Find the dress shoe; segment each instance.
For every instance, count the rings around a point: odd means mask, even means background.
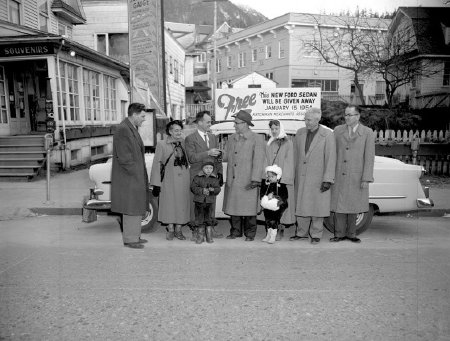
[[[312,238],[311,240],[311,244],[315,245],[319,243],[320,243],[320,238]]]
[[[246,236],[245,241],[252,241],[255,239],[252,237],[247,237]]]
[[[167,231],[166,234],[166,240],[173,240],[174,238],[174,232],[172,231]]]
[[[138,242],[134,242],[136,243],[124,243],[124,246],[130,248],[136,249],[140,249],[144,248],[144,245]]]
[[[300,240],[304,240],[309,238],[307,237],[303,237],[296,235],[292,236],[288,239],[291,241]]]
[[[334,238],[330,238],[330,242],[338,242],[343,241],[347,238],[345,237],[332,237]]]
[[[139,239],[138,243],[144,244],[148,242],[148,240],[140,238]]]
[[[227,236],[226,239],[235,239],[238,237],[236,236],[231,234]]]
[[[355,237],[349,238],[351,237],[347,237],[347,239],[354,243],[361,243],[361,240],[359,238]]]

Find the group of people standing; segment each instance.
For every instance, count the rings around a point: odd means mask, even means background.
[[[263,136],[252,131],[252,121],[251,110],[241,110],[233,116],[236,133],[229,136],[225,149],[220,151],[217,137],[209,132],[211,117],[207,111],[198,113],[196,117],[198,130],[184,138],[182,121],[170,121],[166,128],[167,138],[157,143],[149,182],[154,196],[159,197],[158,221],[166,228],[166,239],[186,239],[182,232],[183,225],[189,225],[192,231],[192,240],[199,244],[205,241],[209,243],[223,236],[215,231],[215,198],[224,186],[223,212],[230,216],[231,229],[227,239],[233,239],[245,236],[245,241],[254,241],[257,228],[256,216],[262,209],[265,217],[266,235],[263,241],[272,244],[283,237],[285,227],[296,225],[295,233],[289,240],[311,240],[312,244],[320,243],[323,231],[323,219],[335,211],[335,233],[330,242],[337,242],[348,239],[353,242],[361,242],[356,236],[356,215],[368,211],[368,184],[373,181],[373,172],[375,148],[373,131],[359,122],[360,110],[355,105],[345,108],[345,124],[336,127],[333,131],[319,124],[321,117],[321,110],[313,107],[306,112],[304,128],[299,129],[292,140],[287,136],[281,121],[273,120],[269,122],[269,141],[265,142]],[[142,123],[145,115],[145,107],[135,103],[129,105],[128,116],[119,126],[114,136],[111,198],[112,210],[122,214],[123,244],[132,248],[143,248],[146,241],[140,237],[140,218],[148,206],[149,194],[147,175],[145,168],[143,143],[137,130]],[[225,185],[222,161],[228,163]]]

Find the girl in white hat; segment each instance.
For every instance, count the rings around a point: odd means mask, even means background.
[[[272,165],[265,168],[266,179],[262,180],[261,185],[260,197],[265,219],[265,224],[267,233],[266,236],[262,241],[271,244],[275,242],[281,217],[287,206],[288,192],[285,184],[279,183],[282,175],[282,169],[276,165]]]

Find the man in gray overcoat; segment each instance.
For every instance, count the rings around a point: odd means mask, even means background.
[[[257,225],[256,216],[259,205],[258,188],[260,184],[263,164],[265,156],[265,148],[263,137],[251,131],[249,126],[253,126],[251,112],[248,108],[247,110],[240,110],[237,114],[233,115],[235,119],[234,123],[236,132],[229,137],[224,155],[224,161],[228,162],[223,209],[224,213],[231,216],[231,225],[230,234],[226,239],[234,239],[242,236],[242,232],[246,237],[245,241],[253,241],[256,233]]]
[[[141,219],[148,207],[148,177],[146,169],[144,153],[144,145],[137,128],[144,122],[146,113],[144,105],[139,103],[131,103],[128,108],[128,117],[123,120],[118,126],[113,137],[113,150],[111,184],[111,211],[123,214],[121,222],[123,242],[126,247],[141,249],[146,240],[140,238],[141,232]]]
[[[331,194],[331,211],[335,212],[335,235],[329,241],[338,242],[347,239],[353,242],[358,243],[362,241],[356,237],[356,218],[358,213],[367,212],[369,209],[369,183],[374,181],[373,175],[375,151],[375,137],[373,131],[359,122],[360,116],[360,109],[356,106],[350,105],[345,110],[345,124],[336,127],[334,131],[334,135],[336,143],[337,152],[336,175],[335,184],[332,188]]]
[[[202,170],[202,164],[206,161],[213,161],[214,165],[214,173],[216,173],[219,178],[220,185],[223,186],[223,168],[220,156],[221,154],[216,136],[209,132],[211,124],[211,117],[209,111],[200,111],[196,116],[197,130],[185,138],[185,144],[186,152],[190,165],[190,182],[192,183],[193,178]],[[191,206],[190,217],[191,225],[195,227],[195,221],[193,195],[191,195]],[[224,236],[216,232],[213,227],[213,238],[221,238]],[[213,211],[213,219],[215,216],[215,202],[212,209]],[[196,230],[193,230],[193,238]]]
[[[317,108],[310,108],[305,115],[305,127],[298,130],[294,140],[294,154],[295,176],[294,185],[296,197],[296,204],[295,213],[297,221],[297,236],[291,239],[308,239],[308,234],[310,235],[312,244],[318,244],[323,235],[323,219],[330,215],[330,203],[331,195],[329,189],[334,182],[336,159],[336,149],[335,142],[332,130],[318,124],[321,118],[321,110]]]

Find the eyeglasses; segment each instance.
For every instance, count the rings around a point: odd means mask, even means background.
[[[234,125],[235,123],[236,125],[245,123],[247,122],[238,122],[234,121]]]
[[[357,116],[360,114],[346,114],[343,116],[348,117]]]

